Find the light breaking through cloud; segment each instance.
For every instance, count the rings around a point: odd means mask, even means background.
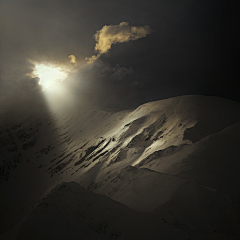
[[[131,41],[137,40],[141,38],[145,37],[152,32],[152,31],[148,25],[138,27],[136,26],[129,26],[129,22],[122,22],[118,25],[108,25],[110,26],[105,25],[101,30],[97,31],[94,37],[96,41],[95,50],[98,54],[86,59],[88,63],[92,63],[101,55],[109,51],[110,50],[112,45],[117,43],[121,43]]]

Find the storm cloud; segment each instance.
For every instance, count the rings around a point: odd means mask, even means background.
[[[38,78],[32,76],[36,64],[47,63],[58,66],[66,66],[72,70],[64,83],[79,97],[86,96],[86,102],[91,100],[103,108],[110,106],[112,107],[131,108],[146,102],[186,94],[198,94],[215,95],[240,101],[237,85],[239,78],[239,48],[238,13],[231,3],[221,0],[208,2],[196,1],[162,1],[156,0],[144,1],[120,0],[113,1],[61,0],[57,1],[47,0],[36,1],[24,0],[1,0],[0,5],[0,30],[1,34],[0,43],[0,110],[11,108],[12,104],[18,106],[34,106],[36,102],[45,102],[44,95]],[[93,56],[91,64],[86,64],[86,58]]]

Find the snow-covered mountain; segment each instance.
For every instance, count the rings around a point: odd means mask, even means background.
[[[163,239],[234,239],[239,237],[240,211],[240,103],[215,97],[195,96],[182,96],[145,104],[132,111],[109,112],[91,108],[77,107],[53,111],[42,111],[35,109],[15,113],[14,117],[7,114],[1,116],[0,137],[1,174],[0,178],[1,206],[0,214],[1,222],[0,234],[3,239],[27,239],[51,239],[55,236],[72,239],[79,237],[83,239],[159,239],[161,235]],[[48,226],[54,221],[53,228]]]

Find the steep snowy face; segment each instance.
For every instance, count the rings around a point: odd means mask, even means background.
[[[70,172],[74,167],[74,172],[80,167],[85,169],[89,166],[101,162],[105,167],[109,166],[113,163],[122,165],[124,159],[127,159],[126,165],[142,166],[144,161],[155,156],[167,156],[179,151],[183,148],[204,138],[205,137],[218,132],[240,120],[239,113],[239,104],[234,102],[218,98],[198,96],[185,96],[148,103],[141,106],[134,111],[126,111],[115,113],[106,112],[95,109],[88,110],[84,109],[73,109],[67,112],[48,112],[41,114],[34,110],[16,115],[16,120],[14,123],[6,121],[1,124],[1,130],[0,134],[1,144],[1,152],[2,180],[7,180],[11,168],[16,168],[23,155],[44,170],[50,172],[52,175],[68,168]]]
[[[65,111],[47,112],[39,114],[37,110],[33,110],[17,114],[15,122],[7,121],[2,121],[0,130],[1,176],[0,190],[6,198],[1,200],[2,208],[1,216],[7,216],[2,232],[9,228],[9,224],[14,225],[50,190],[61,182],[75,181],[84,187],[94,192],[106,195],[111,198],[124,204],[135,210],[160,212],[175,211],[176,215],[175,221],[185,221],[187,225],[192,221],[182,219],[177,209],[188,209],[183,200],[177,201],[178,196],[188,199],[189,190],[193,195],[200,195],[199,199],[204,199],[202,207],[208,214],[201,217],[203,223],[208,215],[217,210],[209,210],[208,205],[215,204],[220,195],[224,200],[228,194],[234,203],[239,200],[240,193],[235,189],[236,184],[240,184],[239,163],[239,141],[240,103],[214,97],[194,96],[183,96],[144,104],[133,111],[107,112],[96,109],[76,108]],[[224,201],[218,207],[228,208],[228,200]],[[237,204],[233,203],[233,211],[237,208]],[[169,215],[164,213],[168,219],[172,219]]]

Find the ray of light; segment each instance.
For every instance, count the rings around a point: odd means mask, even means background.
[[[69,88],[65,84],[64,80],[67,81],[68,74],[69,74],[71,70],[70,68],[66,66],[54,65],[50,63],[34,63],[35,65],[35,69],[33,72],[33,76],[35,76],[39,77],[39,83],[42,87],[43,90],[42,93],[43,96],[49,109],[53,114],[57,112],[67,111],[74,103],[73,95]]]

